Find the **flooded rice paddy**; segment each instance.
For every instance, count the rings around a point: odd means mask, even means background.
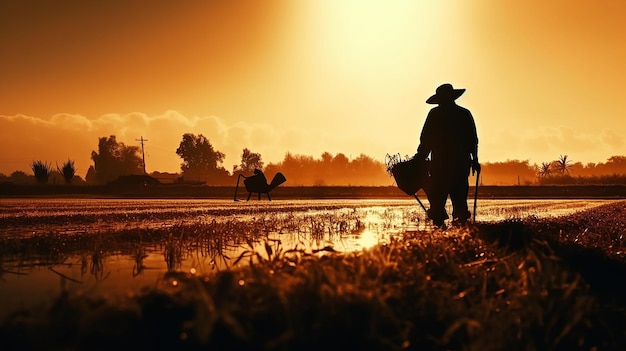
[[[367,248],[409,231],[431,229],[423,210],[414,199],[398,200],[287,200],[235,202],[231,200],[45,199],[0,199],[0,318],[17,308],[48,303],[63,290],[112,296],[137,292],[142,288],[155,286],[168,271],[201,274],[229,268],[236,264],[246,264],[257,254],[265,256],[293,248],[312,254],[319,250],[347,252]],[[476,221],[483,222],[563,215],[612,202],[608,200],[478,200]]]

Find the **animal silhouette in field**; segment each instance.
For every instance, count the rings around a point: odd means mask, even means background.
[[[249,193],[246,201],[248,201],[253,193],[258,193],[258,199],[260,200],[262,193],[266,194],[270,202],[271,200],[270,191],[286,181],[285,177],[281,172],[276,173],[271,182],[268,184],[265,176],[261,170],[255,168],[254,175],[246,177],[242,174],[239,174],[235,191],[234,201],[238,201],[237,196],[237,192],[239,185],[240,178],[244,178],[244,184],[246,189]]]

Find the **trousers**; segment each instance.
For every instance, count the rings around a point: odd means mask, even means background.
[[[468,208],[467,199],[469,188],[469,184],[468,180],[470,169],[469,165],[462,164],[457,166],[447,167],[434,167],[431,171],[428,187],[425,189],[430,205],[428,212],[428,217],[432,220],[435,225],[441,225],[445,220],[449,218],[445,206],[449,195],[452,205],[452,214],[453,220],[463,223],[467,221],[471,216]]]

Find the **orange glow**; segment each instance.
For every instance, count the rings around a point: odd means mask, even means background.
[[[355,157],[362,153],[382,161],[387,153],[413,154],[418,144],[418,136],[430,106],[424,102],[444,81],[468,90],[457,102],[473,111],[478,130],[480,159],[493,162],[516,159],[539,163],[567,154],[575,162],[601,162],[613,155],[623,155],[626,135],[626,106],[621,101],[626,72],[626,47],[621,42],[626,35],[626,2],[609,0],[596,3],[581,0],[468,2],[464,1],[359,1],[355,0],[206,2],[128,1],[43,3],[27,0],[0,4],[1,47],[0,124],[1,137],[0,174],[20,170],[30,173],[29,162],[40,159],[55,163],[72,158],[83,178],[90,164],[90,152],[97,148],[97,138],[113,134],[128,146],[141,136],[145,136],[147,171],[178,172],[181,160],[174,152],[184,133],[205,134],[217,150],[226,153],[225,168],[231,170],[245,147],[262,155],[265,163],[281,161],[286,152],[319,157],[324,151]]]
[[[369,230],[364,230],[359,238],[356,246],[362,249],[368,249],[378,244],[379,244],[379,238],[377,234]]]

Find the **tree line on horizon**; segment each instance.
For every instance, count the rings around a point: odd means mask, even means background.
[[[182,159],[180,173],[173,173],[154,171],[148,175],[163,183],[221,185],[234,185],[239,175],[252,175],[255,169],[261,169],[269,179],[279,171],[287,177],[289,186],[392,186],[394,182],[384,163],[364,154],[351,159],[342,153],[332,154],[325,151],[318,159],[311,156],[286,153],[282,161],[265,165],[260,154],[243,147],[239,163],[229,171],[222,165],[226,155],[213,147],[209,140],[201,134],[185,133],[175,153]],[[482,164],[480,185],[537,185],[560,184],[626,184],[626,156],[612,156],[605,162],[583,164],[572,160],[566,155],[560,155],[557,160],[532,165],[528,160],[509,160],[502,162],[487,162]],[[98,150],[90,153],[94,165],[90,165],[84,180],[76,174],[75,162],[69,159],[54,169],[49,162],[38,160],[29,164],[33,174],[29,175],[21,171],[15,171],[9,176],[0,173],[0,182],[19,184],[49,184],[106,185],[126,175],[146,175],[144,162],[138,146],[128,146],[111,136],[98,138]]]
[[[626,156],[612,156],[605,162],[583,164],[582,162],[575,162],[566,155],[560,155],[558,159],[539,164],[532,164],[527,160],[509,160],[502,162],[482,163],[481,184],[490,185],[548,185],[619,184],[626,184]]]

